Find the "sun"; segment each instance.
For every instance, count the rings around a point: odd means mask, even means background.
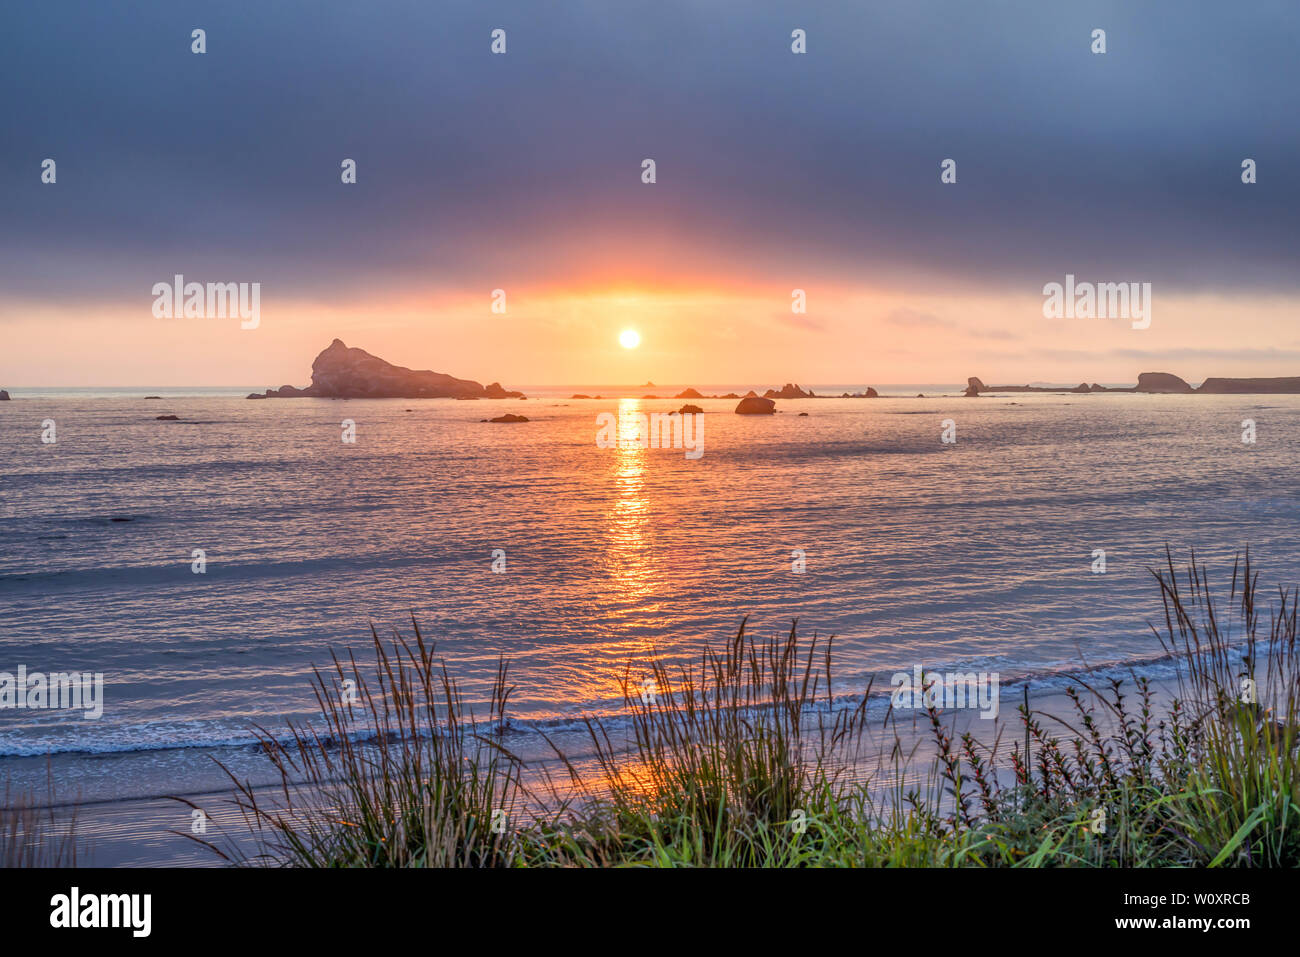
[[[627,349],[634,349],[638,347],[641,341],[640,335],[636,330],[628,329],[621,332],[619,336],[619,341],[622,346]]]

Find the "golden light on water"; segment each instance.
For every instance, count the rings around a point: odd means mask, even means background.
[[[646,449],[642,448],[640,417],[636,415],[639,400],[627,399],[620,402],[619,430],[615,480],[616,498],[611,516],[615,542],[619,543],[628,557],[632,557],[642,547],[648,502],[645,495],[644,476],[646,465]]]
[[[618,445],[613,477],[615,494],[609,518],[609,556],[611,568],[617,578],[621,600],[634,602],[650,594],[652,579],[646,540],[649,518],[649,501],[645,486],[645,478],[647,451],[642,445],[640,432],[639,399],[625,399],[620,402]]]
[[[662,622],[659,604],[655,597],[664,572],[655,560],[654,513],[650,479],[651,453],[644,445],[643,401],[635,398],[619,399],[616,438],[603,469],[607,494],[602,515],[603,533],[603,568],[608,580],[595,596],[600,618],[624,621],[627,625],[601,634],[599,642],[587,648],[588,656],[610,663],[609,668],[592,668],[587,672],[577,693],[588,700],[622,700],[624,678],[640,683],[655,649],[650,635]],[[630,678],[622,669],[634,661]]]

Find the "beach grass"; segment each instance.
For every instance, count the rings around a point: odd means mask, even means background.
[[[70,806],[67,815],[61,818],[55,811],[53,781],[44,800],[34,793],[15,790],[6,782],[0,813],[0,868],[43,868],[76,867],[82,847],[77,831],[77,809],[75,805]]]
[[[194,838],[228,859],[245,864],[268,860],[294,866],[431,867],[487,867],[508,865],[518,859],[516,830],[506,825],[522,799],[521,762],[496,740],[511,692],[505,660],[501,660],[488,713],[479,721],[467,711],[462,693],[413,618],[413,635],[384,642],[372,628],[373,667],[364,670],[350,654],[346,662],[333,655],[331,668],[315,671],[314,686],[322,722],[316,727],[293,727],[288,741],[257,727],[261,747],[281,777],[279,795],[267,796],[232,774],[242,818],[264,846],[263,858],[247,859],[202,838]]]
[[[1194,557],[1151,570],[1164,615],[1151,631],[1176,671],[1176,693],[1161,702],[1146,678],[1075,679],[1060,715],[1032,708],[1027,695],[990,744],[961,729],[935,705],[923,711],[933,755],[925,772],[913,774],[918,747],[906,748],[892,705],[878,726],[887,744],[874,781],[854,775],[869,729],[870,687],[849,695],[831,685],[832,642],[800,639],[795,626],[779,637],[756,639],[743,623],[725,649],[707,651],[694,667],[653,663],[644,678],[627,669],[622,684],[628,727],[586,719],[596,770],[584,773],[552,742],[559,779],[524,786],[525,762],[506,747],[503,732],[512,686],[502,659],[487,714],[476,716],[413,619],[413,635],[382,640],[372,628],[373,664],[364,669],[351,657],[315,674],[320,725],[295,729],[287,742],[261,730],[262,748],[281,775],[273,800],[236,779],[235,801],[263,851],[251,858],[203,841],[234,863],[326,867],[422,866],[997,867],[1293,867],[1300,863],[1300,735],[1295,664],[1296,592],[1280,588],[1263,601],[1249,555],[1237,560],[1225,588],[1212,589],[1207,568]]]

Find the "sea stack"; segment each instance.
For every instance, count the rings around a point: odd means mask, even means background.
[[[1173,374],[1158,372],[1140,374],[1135,391],[1141,393],[1193,393],[1193,389],[1185,380]]]
[[[743,415],[766,414],[773,414],[775,410],[775,402],[770,399],[751,395],[741,399],[736,408],[734,413]]]
[[[427,370],[414,370],[394,365],[359,348],[350,348],[336,337],[330,345],[318,355],[312,364],[312,385],[302,389],[289,385],[267,390],[264,394],[251,394],[248,398],[307,397],[337,398],[523,398],[523,393],[506,390],[496,381],[486,388],[478,382]]]
[[[815,397],[811,391],[804,391],[797,384],[791,383],[787,383],[779,390],[768,389],[765,393],[765,397],[772,399],[787,399],[810,398]]]

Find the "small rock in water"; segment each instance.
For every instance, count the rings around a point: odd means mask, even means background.
[[[525,416],[508,413],[501,416],[496,417],[489,420],[480,420],[485,422],[500,423],[525,423],[530,420]]]
[[[741,399],[735,410],[736,414],[772,414],[776,411],[775,404],[771,399],[751,395]]]
[[[161,421],[178,421],[179,417],[175,415],[171,414],[156,416],[156,420]]]

